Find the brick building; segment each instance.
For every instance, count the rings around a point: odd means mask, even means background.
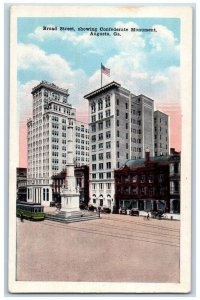
[[[115,170],[115,188],[116,192],[115,197],[117,209],[121,207],[126,207],[127,209],[136,208],[140,210],[156,210],[161,209],[167,212],[180,213],[180,192],[178,188],[176,191],[176,196],[170,194],[176,190],[172,188],[172,182],[176,181],[180,187],[180,172],[179,177],[171,174],[174,164],[175,159],[180,171],[180,153],[176,155],[176,160],[174,155],[164,156],[150,157],[150,152],[146,152],[146,159],[132,160],[127,161],[119,170]]]

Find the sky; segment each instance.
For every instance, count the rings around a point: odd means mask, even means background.
[[[100,67],[102,62],[111,71],[111,77],[103,76],[103,85],[115,80],[136,95],[143,94],[155,100],[155,109],[159,109],[166,113],[170,116],[170,136],[171,146],[181,151],[181,110],[180,87],[180,20],[173,18],[74,18],[67,18],[18,18],[17,52],[18,110],[19,138],[19,147],[20,153],[19,166],[26,167],[26,121],[32,114],[32,98],[31,91],[33,87],[43,80],[49,81],[63,88],[69,89],[69,101],[77,110],[77,119],[87,123],[88,117],[88,105],[87,100],[83,98],[84,95],[100,87],[101,83],[101,74]],[[90,28],[97,28],[97,33],[101,27],[107,28],[111,27],[128,28],[128,31],[120,31],[121,36],[114,36],[112,31],[109,36],[91,36],[89,31],[79,31],[78,28]],[[130,28],[155,28],[155,32],[133,32]],[[74,31],[61,31],[59,27],[73,27]],[[43,30],[43,26],[54,28],[58,30]]]

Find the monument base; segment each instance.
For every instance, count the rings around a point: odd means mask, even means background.
[[[61,195],[61,211],[65,216],[66,218],[72,216],[79,216],[81,215],[79,206],[79,202],[80,194],[75,191],[70,191],[66,189],[64,189]]]

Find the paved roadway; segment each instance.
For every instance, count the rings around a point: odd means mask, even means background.
[[[101,219],[89,221],[67,224],[58,223],[46,220],[41,222],[33,222],[26,220],[23,223],[17,218],[17,280],[30,281],[86,281],[155,282],[179,282],[179,221],[158,220],[152,219],[148,220],[143,217],[134,217],[122,215],[108,215],[104,214]]]

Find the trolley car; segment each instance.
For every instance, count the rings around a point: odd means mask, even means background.
[[[17,216],[18,217],[22,217],[26,219],[33,220],[44,220],[45,217],[44,208],[43,206],[37,203],[25,202],[17,202],[16,212]]]

